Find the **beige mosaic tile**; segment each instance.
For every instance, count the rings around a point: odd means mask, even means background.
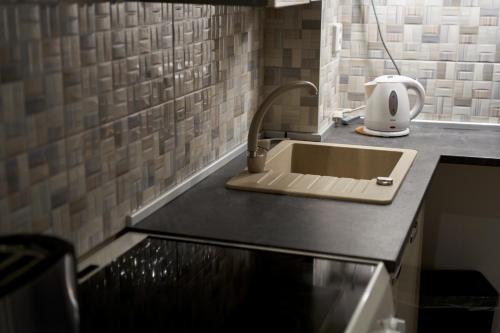
[[[340,22],[338,1],[326,0],[319,2],[314,2],[306,5],[266,10],[264,41],[264,95],[268,94],[284,83],[296,80],[306,80],[317,84],[320,90],[319,97],[312,97],[305,91],[287,94],[277,101],[263,123],[263,127],[268,130],[316,133],[327,127],[331,122],[331,114],[337,107],[337,95],[339,54],[333,54],[331,50],[332,30],[332,23]]]
[[[498,123],[498,97],[496,91],[499,78],[497,64],[500,60],[500,55],[497,51],[497,41],[499,32],[498,3],[494,1],[471,2],[467,1],[428,0],[422,1],[384,1],[380,0],[375,2],[386,41],[403,74],[417,79],[425,86],[427,94],[424,110],[419,117],[425,119]],[[396,73],[384,50],[378,34],[375,19],[368,0],[351,1],[343,0],[340,3],[340,15],[344,28],[344,39],[340,69],[340,85],[339,104],[343,107],[352,107],[364,104],[363,83],[377,76]]]
[[[333,43],[334,35],[333,24],[340,22],[340,8],[337,0],[324,0],[322,3],[322,21],[321,44],[320,48],[321,52],[320,65],[319,98],[318,132],[326,128],[331,124],[334,111],[338,108],[338,92],[339,78],[340,52],[335,52]]]
[[[426,91],[425,105],[419,119],[426,119],[430,120],[499,123],[498,109],[500,94],[498,93],[500,84],[493,79],[496,78],[494,70],[496,65],[487,63],[432,62],[404,60],[398,61],[398,65],[404,74],[418,79],[423,85]],[[388,60],[376,59],[342,59],[340,66],[339,104],[351,107],[365,105],[365,100],[363,84],[382,74],[396,74]]]
[[[320,78],[320,49],[321,27],[321,2],[315,2],[307,5],[287,7],[278,9],[266,9],[264,28],[264,96],[270,93],[284,83],[297,80],[305,80],[310,81],[318,85]],[[297,91],[299,92],[286,94],[276,102],[265,119],[263,127],[269,130],[309,132],[318,132],[319,126],[318,98],[310,97],[307,91]]]
[[[4,28],[0,34],[0,233],[39,232],[56,234],[73,242],[81,255],[125,226],[126,216],[245,140],[249,119],[259,103],[262,86],[263,9],[245,7],[133,2],[60,2],[51,0],[27,4],[5,2],[0,5],[0,23]]]

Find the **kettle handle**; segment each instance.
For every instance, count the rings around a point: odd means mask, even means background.
[[[402,82],[406,87],[406,88],[410,90],[414,90],[417,94],[417,100],[415,104],[410,111],[410,119],[414,119],[422,110],[424,105],[425,97],[425,91],[423,86],[417,81],[411,78],[407,77],[406,76]]]

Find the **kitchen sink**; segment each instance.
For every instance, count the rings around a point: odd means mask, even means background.
[[[415,150],[323,143],[317,143],[289,140],[280,143],[268,152],[265,171],[260,173],[249,173],[246,169],[226,183],[227,188],[240,190],[284,194],[313,197],[385,204],[391,203],[403,181],[417,154]]]

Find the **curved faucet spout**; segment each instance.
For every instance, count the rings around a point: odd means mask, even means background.
[[[306,81],[294,81],[289,83],[288,83],[281,86],[272,92],[264,101],[254,115],[249,129],[248,138],[248,152],[247,161],[248,171],[252,173],[263,172],[264,168],[266,156],[266,151],[258,148],[258,136],[263,120],[265,116],[276,99],[282,95],[282,94],[294,89],[303,88],[308,88],[311,95],[318,96],[318,88],[312,82]]]

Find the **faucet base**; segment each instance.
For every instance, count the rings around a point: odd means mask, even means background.
[[[258,149],[258,151],[254,152],[249,152],[249,156],[247,156],[247,160],[248,172],[253,173],[259,173],[264,171],[265,163],[266,161],[267,151],[266,151],[262,149]]]

